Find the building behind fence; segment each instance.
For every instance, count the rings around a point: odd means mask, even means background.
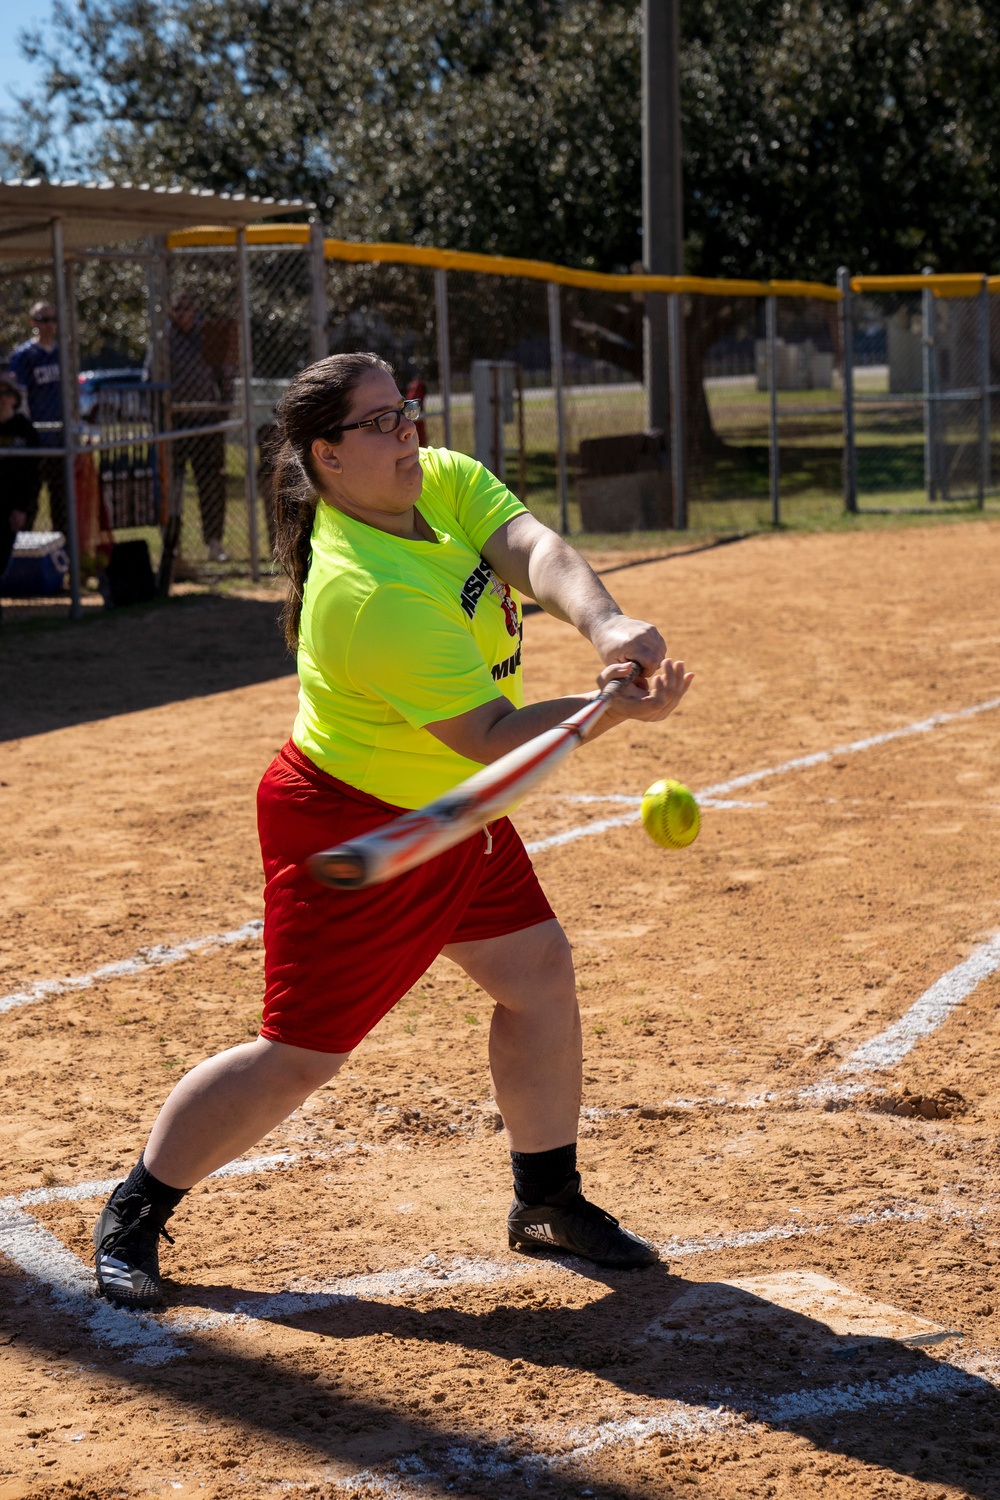
[[[373,350],[391,361],[401,389],[423,394],[426,442],[472,453],[499,474],[540,518],[567,533],[637,532],[688,527],[722,533],[781,523],[818,523],[847,510],[939,510],[943,506],[984,506],[997,495],[992,410],[1000,366],[1000,324],[994,309],[1000,278],[945,276],[882,278],[840,274],[837,286],[600,275],[552,265],[397,245],[364,245],[326,239],[316,224],[275,224],[240,230],[195,229],[105,252],[92,250],[70,262],[71,341],[80,373],[77,426],[81,456],[91,455],[115,533],[146,537],[157,561],[173,527],[174,578],[214,566],[258,573],[271,567],[268,447],[280,395],[299,368],[328,352]],[[656,295],[668,299],[673,391],[668,410],[650,411],[643,376],[646,301]],[[25,336],[27,307],[48,294],[51,266],[9,269],[0,282],[0,337],[10,348]],[[81,537],[84,575],[93,562]]]

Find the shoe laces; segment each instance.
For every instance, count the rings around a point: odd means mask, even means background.
[[[160,1236],[172,1245],[175,1241],[162,1224],[154,1218],[154,1204],[136,1195],[113,1201],[112,1206],[119,1219],[119,1224],[104,1235],[98,1248],[100,1252],[108,1254],[124,1248],[130,1243],[139,1253],[154,1251]],[[138,1203],[138,1210],[127,1219],[122,1219],[122,1209],[127,1210]]]

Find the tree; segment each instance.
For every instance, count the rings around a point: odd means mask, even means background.
[[[623,271],[640,258],[639,6],[632,0],[418,0],[403,8],[376,0],[167,0],[56,0],[53,40],[30,39],[27,50],[47,66],[46,98],[21,103],[34,129],[13,149],[36,162],[52,158],[52,113],[81,132],[86,166],[120,177],[312,199],[331,232],[345,237],[404,240]],[[707,276],[833,278],[839,263],[870,272],[990,268],[998,255],[1000,123],[992,101],[1000,64],[1000,8],[962,0],[683,0],[682,90],[687,270]],[[623,296],[569,320],[567,344],[637,372],[641,363],[641,303]],[[690,325],[688,385],[697,394],[703,352],[748,316],[736,301],[701,299]],[[692,430],[703,448],[711,436],[705,403],[692,414]]]
[[[59,109],[71,128],[86,127],[92,165],[113,175],[312,199],[335,234],[570,260],[576,265],[626,266],[639,255],[639,133],[634,85],[639,60],[636,5],[618,0],[538,0],[493,4],[464,0],[422,0],[408,11],[392,4],[321,0],[307,7],[294,0],[76,0],[58,0],[51,43],[36,34],[28,49],[47,66],[45,105],[32,111],[37,124]]]
[[[754,0],[753,6],[728,0],[686,0],[683,69],[687,245],[690,268],[705,274],[830,279],[841,262],[872,273],[910,272],[928,264],[945,269],[987,268],[997,255],[999,203],[995,179],[1000,153],[1000,129],[992,99],[1000,56],[1000,11],[965,0],[841,0]]]
[[[35,122],[34,159],[52,155],[52,111],[82,130],[87,165],[113,174],[313,199],[335,233],[540,257],[604,269],[625,269],[640,256],[639,6],[630,0],[424,0],[403,10],[375,0],[359,7],[351,0],[97,0],[57,0],[52,40],[34,37],[27,50],[47,66],[46,99],[24,106]],[[986,266],[995,254],[1000,213],[994,179],[1000,144],[993,94],[1000,58],[1000,11],[967,0],[689,0],[684,0],[682,73],[687,270],[705,275],[832,277],[841,260],[870,271]]]

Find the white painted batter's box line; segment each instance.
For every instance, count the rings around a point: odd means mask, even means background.
[[[980,714],[1000,708],[1000,698],[994,698],[960,710],[944,711],[896,729],[842,744],[829,749],[792,758],[774,766],[743,774],[705,787],[695,792],[699,804],[704,807],[723,805],[736,806],[730,799],[732,793],[773,777],[826,764],[836,758],[861,753],[896,741],[931,732],[940,727],[972,718]],[[527,843],[528,853],[537,853],[638,821],[638,810],[614,818],[603,819]],[[642,803],[640,797],[632,806]]]
[[[188,1352],[175,1335],[226,1324],[281,1320],[361,1298],[409,1296],[442,1287],[481,1286],[511,1278],[574,1273],[574,1263],[542,1262],[512,1263],[456,1258],[446,1266],[432,1253],[417,1267],[351,1277],[311,1290],[293,1290],[248,1300],[233,1314],[168,1314],[160,1317],[124,1311],[96,1298],[91,1270],[26,1211],[26,1205],[104,1195],[114,1181],[38,1189],[0,1201],[0,1250],[49,1291],[56,1308],[83,1324],[95,1341],[140,1364],[157,1366]],[[563,1452],[553,1457],[517,1454],[503,1444],[484,1452],[482,1446],[449,1450],[446,1459],[480,1475],[538,1472],[584,1460],[611,1446],[635,1447],[654,1437],[694,1442],[722,1434],[734,1437],[804,1422],[925,1401],[951,1401],[997,1383],[995,1359],[988,1367],[980,1353],[977,1375],[970,1374],[959,1359],[885,1381],[806,1388],[774,1397],[739,1396],[739,1410],[727,1403],[728,1389],[714,1402],[662,1401],[650,1415],[628,1417],[566,1431]],[[792,1224],[666,1244],[663,1251],[675,1257],[757,1245],[767,1240],[828,1233],[838,1227],[865,1227],[939,1217],[971,1217],[969,1208],[939,1211],[900,1204],[848,1216],[829,1225]],[[405,1494],[399,1480],[434,1476],[415,1455],[398,1461],[391,1470],[365,1470],[335,1484],[346,1493],[370,1485],[388,1496]],[[233,1163],[212,1176],[240,1176],[292,1166],[296,1157],[286,1152]],[[548,1426],[538,1432],[539,1445],[550,1446],[559,1436]]]
[[[141,948],[132,957],[106,964],[88,974],[35,981],[18,991],[0,997],[0,1013],[62,993],[90,988],[97,982],[133,975],[181,961],[196,953],[260,938],[264,923],[256,918],[231,931],[190,939],[174,945],[164,944]],[[801,757],[708,786],[695,794],[702,806],[750,807],[764,804],[733,802],[729,794],[765,779],[830,762],[834,757],[857,753],[973,717],[1000,707],[1000,697],[960,710],[939,713],[906,726]],[[637,821],[642,798],[627,798],[632,811],[620,817],[600,820],[525,844],[529,853],[537,853]]]
[[[47,1288],[57,1309],[80,1321],[96,1341],[141,1364],[160,1364],[187,1352],[174,1335],[217,1327],[286,1319],[359,1299],[390,1298],[462,1286],[483,1286],[514,1278],[524,1279],[563,1273],[586,1274],[585,1264],[572,1261],[503,1261],[458,1257],[444,1265],[435,1254],[428,1255],[419,1266],[366,1274],[249,1298],[232,1312],[169,1313],[157,1315],[127,1311],[97,1297],[92,1269],[27,1211],[42,1204],[104,1198],[115,1187],[115,1179],[29,1190],[0,1200],[0,1251],[33,1281]],[[818,1224],[789,1223],[758,1229],[669,1241],[659,1247],[667,1259],[753,1247],[766,1242],[827,1235],[845,1229],[875,1228],[886,1224],[929,1220],[975,1220],[992,1211],[992,1207],[903,1205],[885,1205]],[[280,1152],[234,1162],[212,1174],[213,1178],[237,1177],[290,1168],[300,1159],[294,1153]]]
[[[719,1096],[694,1097],[662,1101],[661,1109],[682,1111],[709,1108],[737,1109],[758,1109],[771,1105],[822,1104],[853,1099],[869,1091],[871,1076],[895,1068],[922,1040],[937,1031],[982,982],[1000,970],[1000,933],[978,945],[964,961],[942,975],[886,1030],[861,1045],[841,1063],[835,1074],[793,1091],[770,1090],[734,1100]],[[619,1114],[623,1111],[584,1111],[594,1115]]]
[[[171,965],[205,950],[233,945],[261,938],[264,922],[254,919],[231,931],[190,939],[174,945],[163,944],[140,948],[132,957],[108,963],[87,974],[35,981],[25,989],[0,997],[0,1013],[56,995],[73,991],[88,989],[98,982],[136,975],[145,971]]]
[[[655,1439],[688,1446],[716,1439],[760,1441],[772,1430],[794,1430],[811,1421],[848,1417],[923,1403],[949,1402],[983,1393],[995,1396],[1000,1371],[993,1355],[981,1351],[951,1363],[929,1361],[926,1367],[911,1374],[797,1390],[774,1396],[757,1396],[724,1389],[717,1398],[698,1403],[674,1399],[657,1402],[654,1411],[561,1430],[548,1423],[529,1429],[518,1444],[506,1439],[488,1447],[481,1441],[450,1445],[435,1468],[422,1456],[409,1453],[386,1467],[363,1470],[331,1483],[330,1488],[346,1494],[375,1491],[390,1500],[416,1500],[449,1471],[497,1483],[514,1479],[529,1484],[536,1478],[561,1471],[610,1449],[635,1449]],[[523,1451],[532,1440],[541,1448],[562,1448],[553,1455]],[[851,1452],[846,1446],[835,1450],[846,1457]],[[593,1492],[582,1488],[576,1492],[585,1496]]]

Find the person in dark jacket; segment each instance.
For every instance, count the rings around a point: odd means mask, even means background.
[[[36,515],[40,480],[38,458],[7,456],[11,450],[36,448],[40,446],[39,437],[33,425],[19,409],[22,399],[22,393],[15,379],[5,372],[0,372],[0,579],[5,572],[17,533],[31,528]]]
[[[60,359],[56,310],[52,303],[42,300],[31,307],[32,336],[14,350],[10,358],[10,372],[26,395],[28,415],[32,423],[43,424],[37,432],[36,446],[61,448],[64,442]],[[41,459],[38,469],[39,483],[47,485],[52,528],[65,533],[67,527],[65,493],[65,465],[62,456]]]
[[[206,348],[206,329],[193,299],[182,292],[171,301],[168,339],[173,420],[174,428],[200,428],[216,424],[228,417],[231,400],[232,373],[228,365],[214,362]],[[199,500],[203,537],[210,559],[218,562],[227,561],[222,544],[226,503],[226,435],[221,431],[181,439],[173,445],[174,510],[180,513],[186,467],[191,465]]]

